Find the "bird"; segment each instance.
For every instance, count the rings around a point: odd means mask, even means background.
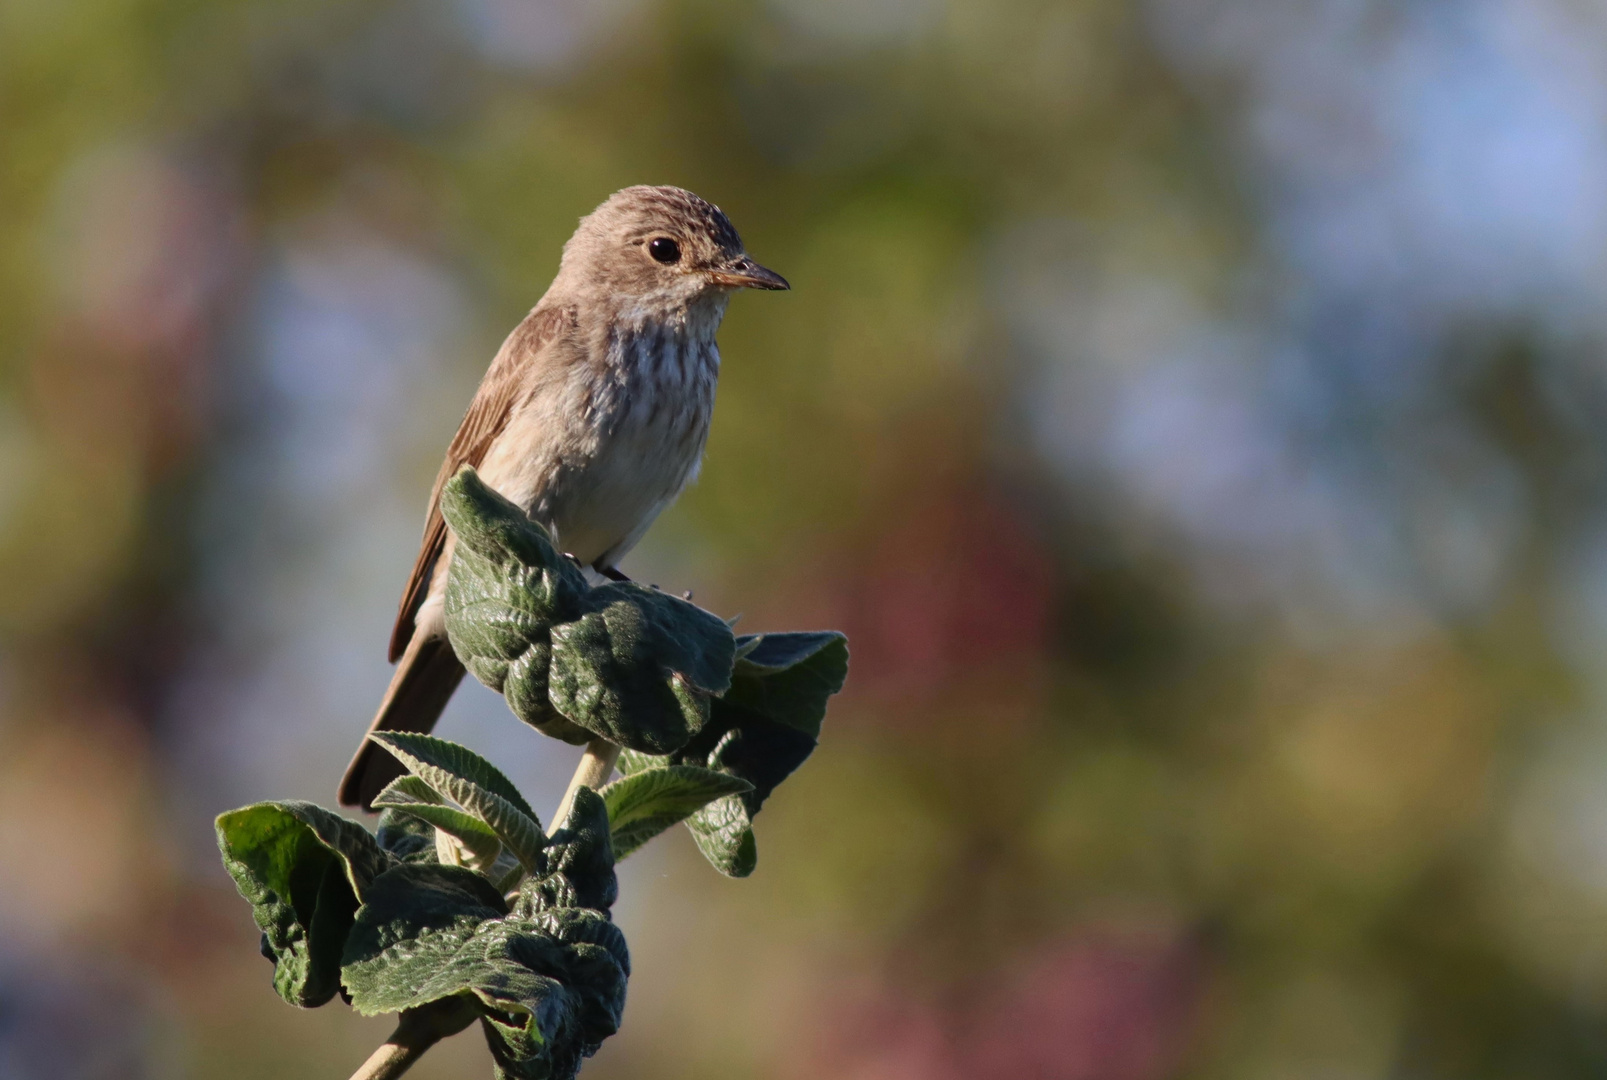
[[[679,186],[631,186],[614,193],[581,221],[565,246],[552,284],[497,351],[449,446],[430,495],[421,545],[401,598],[387,654],[397,667],[368,730],[430,732],[465,673],[447,638],[443,600],[454,544],[438,506],[444,485],[465,465],[550,532],[557,548],[604,577],[623,578],[617,563],[699,473],[713,410],[721,358],[715,338],[730,299],[739,289],[788,290],[787,280],[752,260],[724,211]],[[339,784],[340,803],[372,810],[372,799],[403,771],[397,761],[365,737]]]

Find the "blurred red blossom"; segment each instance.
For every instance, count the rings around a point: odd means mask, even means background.
[[[1037,957],[999,974],[991,987],[978,993],[974,986],[941,1002],[921,1002],[902,986],[865,987],[833,1005],[817,1031],[818,1044],[800,1075],[841,1077],[847,1080],[936,1080],[988,1078],[1015,1080],[1156,1080],[1174,1073],[1187,1050],[1204,984],[1198,947],[1185,935],[1091,928],[1043,948]]]

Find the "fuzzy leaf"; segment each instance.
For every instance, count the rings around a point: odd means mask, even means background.
[[[376,796],[372,805],[377,808],[391,808],[415,818],[455,838],[473,857],[477,866],[489,867],[495,862],[503,847],[496,833],[486,824],[470,814],[445,804],[440,795],[418,776],[408,775],[395,780]]]
[[[521,592],[534,601],[522,606],[556,615],[572,597],[586,591],[585,576],[575,564],[556,550],[545,528],[484,482],[472,467],[464,466],[443,488],[440,503],[441,512],[461,548],[498,566],[531,568],[541,572],[541,579],[521,582]]]
[[[533,820],[539,817],[511,781],[486,759],[461,745],[425,734],[397,731],[376,733],[371,737],[395,755],[399,750],[419,761],[435,766],[501,797]]]
[[[381,847],[397,861],[406,862],[435,862],[437,858],[434,827],[411,816],[389,809],[381,811],[376,828],[376,839]]]
[[[484,483],[471,468],[466,467],[442,489],[441,512],[458,539],[448,576],[445,611],[449,638],[460,661],[484,684],[504,694],[514,714],[547,735],[577,744],[586,742],[591,735],[556,711],[548,700],[547,677],[550,659],[549,628],[554,621],[578,615],[579,598],[589,588],[579,568],[555,549],[544,528]]]
[[[376,879],[347,939],[340,976],[358,1012],[365,1015],[399,1011],[458,993],[461,987],[437,990],[428,969],[432,951],[420,947],[420,941],[431,934],[468,937],[482,924],[502,918],[508,912],[504,899],[483,876],[465,868],[435,864],[403,864]]]
[[[757,855],[751,822],[773,790],[813,752],[829,697],[840,689],[846,677],[848,657],[845,637],[837,632],[760,634],[739,639],[730,691],[712,702],[709,722],[680,749],[659,759],[626,751],[620,761],[621,771],[630,774],[661,765],[694,765],[748,781],[752,790],[722,797],[691,814],[685,821],[705,857],[724,874],[745,877],[755,868]]]
[[[618,888],[607,806],[597,791],[585,786],[578,789],[568,814],[548,842],[545,874],[531,877],[522,884],[515,912],[525,914],[557,907],[582,907],[607,912],[616,899]]]
[[[583,1058],[595,1053],[602,1041],[619,1029],[630,966],[623,935],[604,917],[587,909],[567,908],[541,913],[525,924],[509,919],[510,937],[524,926],[530,929],[511,942],[508,952],[541,980],[533,994],[520,1000],[503,988],[484,1016],[483,1025],[496,1066],[497,1080],[572,1080]]]
[[[692,603],[627,581],[590,588],[574,562],[558,552],[544,529],[466,468],[446,484],[442,499],[443,513],[459,539],[449,571],[445,609],[448,635],[461,662],[483,682],[502,693],[513,713],[548,735],[579,744],[598,734],[621,745],[663,754],[683,745],[708,720],[711,698],[729,689],[736,644],[727,623]]]
[[[324,1004],[335,994],[339,984],[339,960],[361,896],[393,861],[360,825],[307,802],[259,803],[218,816],[215,826],[224,863],[262,930],[262,953],[275,963],[274,989],[288,1002],[308,1008]]]
[[[385,805],[394,806],[409,806],[423,804],[442,806],[447,805],[446,800],[438,792],[419,777],[411,774],[406,774],[392,781],[375,799],[375,805],[379,805],[381,800],[385,800]]]
[[[594,588],[584,601],[589,610],[578,619],[552,626],[548,697],[556,709],[575,723],[622,746],[650,753],[668,753],[679,747],[707,723],[711,696],[727,690],[736,643],[724,621],[685,600],[631,583],[618,583]]]
[[[741,878],[750,875],[755,868],[757,859],[756,842],[752,828],[752,815],[738,796],[719,799],[688,819],[687,824],[699,849],[714,867],[727,877]]]
[[[615,860],[622,859],[646,842],[716,799],[752,790],[752,784],[735,776],[689,765],[677,765],[637,771],[607,785],[600,792],[607,806]]]
[[[837,631],[817,632],[788,632],[746,636],[738,641],[742,654],[735,664],[730,689],[722,696],[724,701],[818,739],[829,698],[840,691],[846,679],[849,659],[846,637]]]
[[[712,723],[671,760],[696,763],[706,768],[746,780],[752,786],[748,792],[719,799],[688,817],[687,824],[703,853],[721,872],[734,877],[746,877],[756,865],[756,847],[751,831],[752,820],[776,786],[804,762],[816,746],[815,739],[793,727],[774,722],[739,707],[718,702]]]
[[[546,842],[537,818],[510,782],[488,762],[458,744],[416,733],[380,732],[369,737],[389,751],[413,774],[487,826],[531,874],[540,872],[544,866],[542,852]]]
[[[349,939],[342,976],[355,1008],[364,1015],[405,1010],[460,995],[476,1004],[500,1077],[570,1080],[583,1060],[619,1027],[630,963],[623,936],[601,912],[574,907],[535,911],[524,905],[507,915],[500,896],[482,877],[457,867],[407,865],[376,879]]]
[[[618,758],[616,767],[622,776],[628,776],[634,773],[647,769],[664,767],[669,759],[665,756],[653,755],[627,749],[623,749]]]
[[[617,656],[633,656],[681,676],[682,681],[702,694],[719,695],[730,689],[736,642],[728,624],[716,615],[681,597],[632,582],[616,582],[592,588],[582,599],[589,612],[620,612],[621,605],[637,610],[634,624],[615,623],[612,628]]]

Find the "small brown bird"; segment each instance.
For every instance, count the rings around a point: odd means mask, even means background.
[[[599,572],[618,577],[616,565],[698,472],[714,402],[720,360],[715,337],[730,297],[736,289],[788,290],[785,279],[748,258],[737,232],[721,210],[693,193],[675,187],[637,186],[618,191],[583,220],[564,248],[558,274],[544,296],[498,350],[450,446],[432,490],[421,548],[401,600],[388,656],[399,663],[369,730],[430,731],[465,673],[446,637],[443,601],[453,544],[438,507],[443,485],[465,464],[475,466],[486,482],[550,530],[558,547]],[[401,770],[395,760],[365,739],[345,773],[338,792],[342,804],[367,806]]]

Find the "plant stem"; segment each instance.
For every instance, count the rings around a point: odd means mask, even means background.
[[[391,1040],[380,1046],[352,1076],[350,1080],[389,1080],[402,1075],[423,1053],[428,1048],[400,1042],[401,1034],[399,1029]]]
[[[556,833],[567,816],[580,786],[599,789],[609,780],[620,753],[620,747],[600,737],[593,739],[588,743],[550,825],[549,835]]]
[[[473,1004],[461,997],[453,997],[401,1012],[397,1028],[388,1041],[377,1049],[349,1080],[391,1080],[402,1075],[435,1043],[466,1028],[477,1016]]]
[[[465,1029],[477,1015],[472,1004],[462,997],[454,997],[402,1012],[395,1033],[351,1076],[350,1080],[391,1080],[402,1075],[432,1046],[441,1039]],[[550,831],[555,832],[566,817],[580,787],[601,788],[611,776],[621,748],[601,737],[588,743],[556,813]]]

